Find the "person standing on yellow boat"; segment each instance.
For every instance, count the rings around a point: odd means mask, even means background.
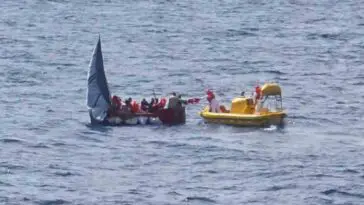
[[[255,102],[257,102],[261,97],[261,89],[258,83],[255,88],[255,94],[254,92],[255,98]]]
[[[208,90],[207,93],[207,99],[209,103],[209,112],[214,112],[218,113],[220,112],[219,107],[220,107],[218,102],[215,97],[214,93],[210,90]]]
[[[258,83],[256,87],[255,86],[255,91],[254,95],[255,95],[254,99],[255,107],[255,112],[258,113],[259,113],[261,106],[260,101],[262,97],[262,92],[260,87]]]

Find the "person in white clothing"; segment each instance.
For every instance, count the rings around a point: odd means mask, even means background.
[[[218,101],[214,98],[213,98],[210,103],[210,112],[214,112],[219,113],[219,105]]]
[[[220,107],[218,102],[215,98],[215,95],[211,92],[213,91],[208,91],[207,94],[207,96],[208,94],[207,99],[209,103],[209,111],[212,112],[216,112],[216,113],[220,112]]]

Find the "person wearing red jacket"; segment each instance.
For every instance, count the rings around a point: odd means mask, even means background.
[[[111,104],[108,110],[108,121],[113,123],[117,124],[121,122],[121,118],[119,117],[121,110],[121,100],[118,96],[114,95],[111,99]]]
[[[261,89],[259,85],[259,83],[255,88],[255,99],[256,101],[260,99],[261,97]]]
[[[111,103],[112,107],[116,110],[120,110],[121,108],[121,101],[120,97],[119,97],[115,95],[112,97]]]

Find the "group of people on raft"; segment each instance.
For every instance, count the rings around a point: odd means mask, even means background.
[[[199,103],[200,99],[198,98],[194,98],[186,100],[182,100],[181,95],[177,95],[174,91],[171,96],[168,100],[168,105],[166,98],[159,99],[154,96],[149,103],[144,97],[140,103],[140,104],[131,98],[126,99],[123,103],[121,98],[115,95],[111,99],[111,105],[108,114],[111,117],[115,116],[130,115],[137,113],[155,113],[161,110],[166,108],[173,109],[177,109],[184,106],[188,104],[192,104]],[[224,106],[220,106],[217,100],[213,91],[209,90],[206,92],[207,96],[206,98],[209,104],[209,111],[218,113],[221,112],[226,112],[226,108]],[[254,97],[255,105],[261,97],[261,89],[259,85],[255,87]],[[244,92],[241,93],[244,95]]]
[[[108,111],[108,117],[124,116],[131,115],[137,113],[155,113],[163,109],[167,108],[174,109],[182,107],[185,105],[198,103],[200,99],[198,98],[194,98],[186,100],[182,99],[181,95],[177,95],[174,91],[169,99],[167,104],[166,98],[161,98],[160,101],[157,97],[152,98],[149,103],[144,97],[139,105],[136,101],[129,97],[129,98],[123,101],[119,96],[114,95],[111,99],[111,105]]]

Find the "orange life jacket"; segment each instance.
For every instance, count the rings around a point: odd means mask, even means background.
[[[131,111],[134,113],[139,112],[139,104],[135,101],[134,100],[131,104]]]

